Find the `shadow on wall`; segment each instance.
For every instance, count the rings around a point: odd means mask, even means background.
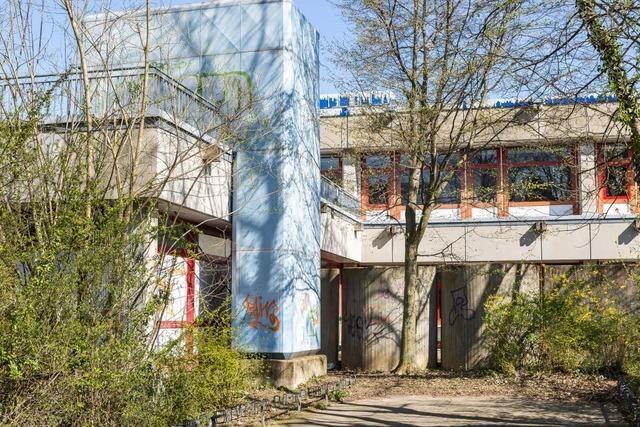
[[[342,331],[342,366],[349,369],[361,369],[369,371],[389,371],[394,369],[399,361],[402,326],[404,290],[404,267],[369,267],[371,268],[344,269],[343,305],[344,315]],[[418,364],[423,368],[435,365],[435,267],[423,266],[419,268],[419,301],[417,329],[418,339]]]
[[[511,297],[519,292],[536,293],[539,288],[539,270],[536,264],[493,264],[470,265],[448,268],[441,271],[441,290],[442,333],[441,355],[442,367],[446,369],[465,370],[480,368],[485,364],[488,355],[484,339],[484,306],[490,296],[499,294]]]

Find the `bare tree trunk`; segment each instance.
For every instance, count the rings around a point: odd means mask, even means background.
[[[417,254],[419,241],[412,240],[407,240],[405,247],[405,282],[403,312],[403,322],[401,338],[401,346],[400,363],[395,372],[398,374],[408,374],[418,370],[416,359],[417,329],[418,286],[418,269]]]
[[[411,169],[407,196],[409,201],[406,207],[405,256],[405,261],[403,313],[403,322],[401,338],[401,349],[399,366],[394,370],[398,374],[406,374],[414,372],[419,369],[416,363],[416,342],[418,274],[418,247],[421,237],[416,219],[416,204],[422,173],[422,168],[418,166],[418,158],[415,154],[411,160]]]

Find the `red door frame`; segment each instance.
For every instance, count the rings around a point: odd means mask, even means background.
[[[187,288],[186,303],[186,317],[185,321],[178,321],[174,320],[168,321],[160,320],[160,329],[180,329],[191,326],[195,321],[195,259],[188,256],[187,251],[183,249],[173,249],[169,250],[159,246],[158,251],[166,255],[180,257],[185,259],[187,268],[186,281]],[[186,337],[187,345],[187,352],[193,352],[193,337],[191,332],[188,332]]]

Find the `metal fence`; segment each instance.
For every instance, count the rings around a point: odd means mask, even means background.
[[[181,427],[212,427],[231,423],[235,423],[243,419],[254,418],[260,418],[263,424],[266,419],[276,416],[281,415],[293,410],[299,411],[313,402],[324,399],[325,403],[328,403],[331,392],[345,390],[353,384],[354,379],[347,377],[336,382],[315,386],[296,393],[284,393],[276,396],[271,400],[259,400],[235,406],[214,412],[203,424],[202,419],[197,420],[193,420],[183,423]]]
[[[357,217],[361,214],[360,202],[357,198],[340,187],[325,177],[322,177],[321,182],[321,200],[340,209],[341,209],[350,214]]]
[[[0,107],[4,115],[17,113],[24,117],[29,113],[37,112],[45,123],[57,123],[83,120],[85,116],[84,111],[84,86],[81,74],[77,71],[67,73],[43,75],[5,80],[0,80]],[[205,133],[219,124],[219,107],[192,91],[157,68],[149,67],[145,116],[161,116],[193,126]],[[141,112],[144,77],[144,67],[90,70],[88,88],[90,92],[91,114],[97,119],[108,119],[137,118]]]

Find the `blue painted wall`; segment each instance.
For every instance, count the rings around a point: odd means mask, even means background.
[[[215,103],[225,112],[252,104],[251,112],[244,115],[235,147],[233,206],[233,296],[235,346],[245,351],[269,354],[276,358],[317,351],[320,346],[320,211],[319,132],[317,102],[319,98],[319,38],[317,32],[289,0],[213,0],[207,3],[174,7],[153,12],[151,58],[154,64],[192,90]],[[145,16],[129,13],[107,24],[101,16],[92,18],[96,33],[111,33],[102,49],[109,50],[110,64],[96,63],[102,67],[140,66],[142,54],[140,38],[135,32]],[[211,126],[218,124],[213,117]]]

